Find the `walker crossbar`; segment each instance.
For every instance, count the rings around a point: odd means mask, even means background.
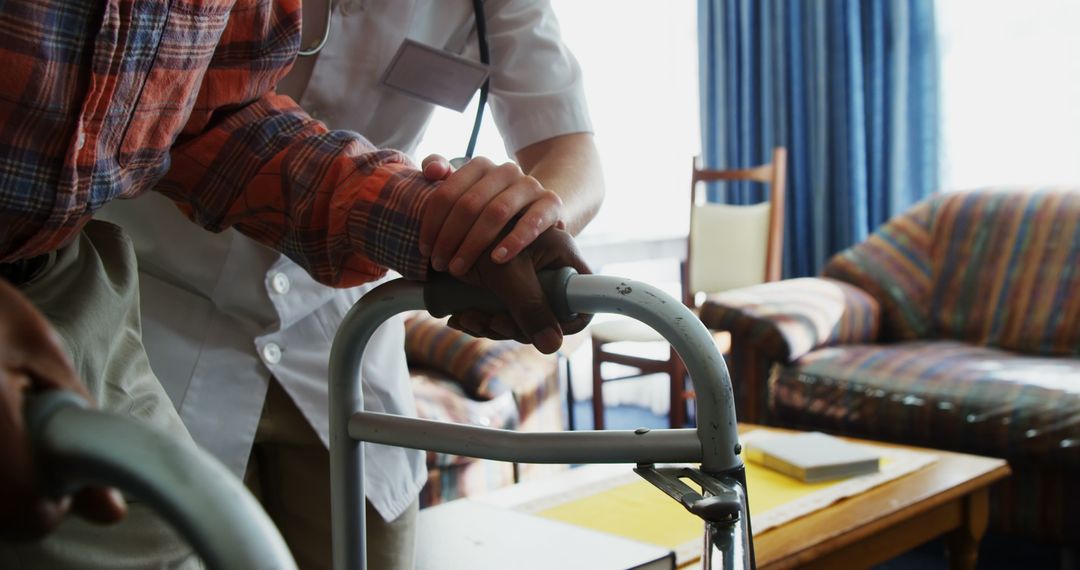
[[[695,429],[622,430],[531,433],[412,418],[375,412],[359,412],[352,415],[348,428],[350,437],[362,441],[464,456],[512,462],[537,463],[671,463],[702,462],[701,446]]]
[[[707,329],[685,306],[651,285],[609,276],[579,275],[567,268],[542,277],[548,302],[559,313],[621,313],[643,322],[661,334],[684,360],[697,396],[697,430],[654,430],[643,433],[579,431],[550,434],[525,434],[409,418],[395,418],[363,411],[360,373],[363,350],[376,329],[391,315],[438,304],[438,313],[447,314],[479,306],[491,309],[491,295],[462,286],[428,285],[398,279],[369,291],[350,311],[334,339],[330,362],[331,442],[331,478],[334,569],[365,569],[363,462],[361,440],[425,449],[433,449],[482,458],[535,463],[577,463],[701,461],[701,471],[713,477],[731,477],[744,490],[745,478],[738,437],[733,394],[726,366]],[[738,528],[725,535],[745,540],[737,558],[746,567],[754,566],[748,515],[730,523]],[[725,559],[736,556],[732,547],[723,551]],[[687,434],[697,435],[693,444]]]

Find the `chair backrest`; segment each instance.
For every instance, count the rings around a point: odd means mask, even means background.
[[[683,278],[683,297],[688,306],[695,306],[695,296],[700,292],[711,293],[780,279],[783,243],[784,197],[786,159],[786,151],[782,146],[774,149],[771,163],[745,169],[713,170],[701,168],[699,157],[695,157],[692,171],[690,201],[691,211],[687,254]],[[698,191],[699,183],[710,181],[752,181],[767,185],[770,191],[768,200],[757,204],[741,205],[706,203]]]

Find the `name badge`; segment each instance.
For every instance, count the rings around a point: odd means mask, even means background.
[[[406,38],[399,48],[381,80],[382,84],[415,98],[460,112],[464,111],[474,94],[488,76],[488,66],[444,50],[438,49]]]

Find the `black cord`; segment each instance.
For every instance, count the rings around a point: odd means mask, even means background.
[[[483,0],[473,0],[475,23],[477,33],[480,59],[481,63],[488,65],[490,61],[486,32],[486,20],[483,5]],[[483,115],[488,93],[489,79],[485,79],[480,89],[478,105],[473,127],[465,155],[465,159],[472,159],[480,129],[483,119]]]

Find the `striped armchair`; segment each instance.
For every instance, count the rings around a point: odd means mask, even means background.
[[[935,196],[888,222],[864,242],[832,257],[820,278],[796,279],[741,289],[712,297],[702,308],[701,319],[708,327],[732,331],[732,375],[736,382],[740,419],[1007,458],[1014,475],[993,489],[993,520],[997,530],[1070,545],[1080,544],[1080,352],[1080,189],[988,189]]]
[[[475,338],[447,326],[443,321],[418,312],[406,320],[406,349],[418,417],[494,428],[530,431],[559,431],[563,424],[563,409],[560,395],[557,356],[540,354],[532,347],[514,342]],[[551,466],[528,466],[429,452],[427,456],[428,481],[421,493],[421,506],[425,507],[458,498],[487,491],[543,474]]]

